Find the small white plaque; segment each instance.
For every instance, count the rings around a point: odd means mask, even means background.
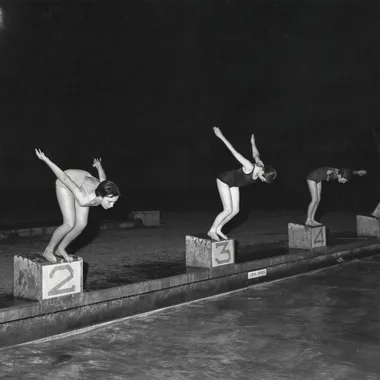
[[[268,275],[267,274],[267,269],[261,269],[259,270],[248,272],[248,279],[256,278],[264,276]]]

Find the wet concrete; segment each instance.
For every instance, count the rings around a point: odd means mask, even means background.
[[[179,262],[154,262],[137,265],[110,265],[98,272],[92,271],[85,263],[84,284],[84,291],[91,291],[109,288],[116,286],[163,278],[186,273],[186,260]],[[240,246],[239,242],[235,240],[235,263],[241,263],[289,254],[297,250],[288,248],[288,240],[279,240],[271,243],[259,243]],[[338,248],[350,243],[364,241],[370,242],[376,239],[368,237],[358,237],[355,232],[347,231],[328,233],[328,244],[329,248]],[[206,238],[205,234],[199,234],[198,236]]]
[[[83,263],[83,272],[84,292],[92,291],[151,280],[159,279],[186,273],[186,262],[185,257],[181,261],[177,262],[162,261],[158,262],[153,262],[135,265],[122,265],[109,263],[105,267],[94,269],[86,262]],[[288,240],[279,240],[271,243],[259,243],[240,246],[238,241],[235,241],[235,263],[241,263],[289,254],[292,250],[288,249]],[[375,239],[366,237],[359,237],[353,232],[343,232],[336,233],[328,233],[328,244],[330,248],[337,248],[345,244],[363,241],[375,241]],[[12,305],[13,296],[10,294],[4,294],[0,296],[0,308]],[[7,302],[2,301],[6,298]]]
[[[165,214],[165,223],[162,228],[123,230],[109,230],[103,231],[89,244],[85,233],[81,235],[88,244],[81,248],[77,254],[83,258],[84,280],[84,291],[89,292],[97,290],[110,289],[116,286],[127,285],[184,273],[185,258],[184,236],[195,231],[205,231],[209,226],[209,220],[216,216],[212,213],[200,213],[178,214],[169,215]],[[290,219],[296,222],[301,222],[304,213],[283,212],[277,211],[272,214],[267,212],[260,213],[255,211],[247,222],[232,231],[231,237],[235,238],[238,246],[236,257],[236,263],[244,263],[256,260],[274,259],[278,256],[289,256],[286,226]],[[22,237],[17,236],[4,240],[0,240],[0,309],[5,307],[12,306],[13,292],[13,267],[14,255],[25,254],[32,252],[42,252],[46,245],[49,237]],[[355,237],[356,225],[355,218],[351,215],[333,215],[325,218],[326,223],[331,229],[332,236],[335,232],[353,231],[346,238],[328,242],[329,247],[335,249],[339,243],[342,251],[353,248],[344,244],[354,244],[362,242],[368,245],[377,243],[376,239]],[[277,260],[271,260],[271,266]],[[76,245],[81,246],[82,242]],[[74,248],[72,253],[76,253]]]
[[[132,266],[130,265],[114,265],[111,269],[110,265],[105,271],[94,272],[89,275],[94,278],[85,282],[84,291],[93,291],[123,285],[174,276],[185,273],[187,272],[186,263],[158,262],[152,263],[141,264]]]
[[[222,296],[207,299],[131,318],[75,335],[0,350],[0,379],[7,379],[166,379],[191,379],[310,380],[376,380],[380,378],[380,281],[380,260],[379,255],[361,260],[357,260],[317,272],[248,288]]]
[[[235,256],[235,262],[240,263],[272,257],[281,256],[279,255],[284,255],[289,254],[288,241],[277,241],[270,243],[260,243],[247,245],[242,247],[236,241],[235,246],[236,251]]]

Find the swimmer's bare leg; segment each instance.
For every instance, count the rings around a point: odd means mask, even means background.
[[[56,194],[59,206],[61,210],[63,219],[63,224],[56,229],[52,235],[48,244],[44,251],[43,255],[49,262],[56,263],[57,259],[54,252],[56,247],[71,230],[75,222],[76,215],[75,214],[75,201],[72,195],[69,190],[59,186],[56,186]]]
[[[220,239],[217,233],[221,229],[220,226],[225,219],[231,214],[232,206],[232,200],[230,188],[228,185],[218,179],[216,180],[217,186],[223,207],[223,211],[218,214],[213,223],[210,229],[207,234],[211,239],[219,241]]]
[[[311,197],[311,201],[308,207],[307,216],[307,218],[305,222],[305,225],[313,227],[323,225],[315,220],[315,214],[321,199],[321,190],[322,186],[320,182],[316,183],[315,181],[307,180],[307,182],[309,189]]]
[[[65,236],[59,244],[56,250],[56,254],[63,257],[67,262],[73,262],[73,257],[67,253],[66,249],[68,245],[78,237],[82,232],[87,225],[89,211],[89,207],[82,207],[75,201],[75,220],[76,220],[74,228]]]
[[[379,218],[380,216],[380,201],[374,210],[371,215],[377,218]]]
[[[227,235],[226,235],[222,232],[222,228],[239,213],[240,207],[240,191],[238,187],[231,187],[230,189],[230,193],[232,205],[232,212],[228,215],[225,218],[219,225],[216,230],[217,235],[221,237],[225,240],[229,239]]]
[[[219,232],[218,230],[217,235],[223,239],[223,240],[227,240],[229,239],[227,235],[226,235],[220,231]]]

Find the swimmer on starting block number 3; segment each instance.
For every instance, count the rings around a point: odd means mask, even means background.
[[[75,169],[71,169],[63,171],[55,164],[40,150],[36,149],[35,151],[38,158],[47,164],[56,176],[56,192],[58,203],[62,213],[64,223],[55,230],[43,254],[48,261],[54,263],[58,262],[56,256],[62,256],[66,261],[70,262],[74,259],[66,252],[66,248],[75,238],[79,236],[86,226],[88,219],[89,207],[102,205],[103,208],[108,209],[113,207],[115,203],[119,198],[120,192],[117,185],[111,181],[106,180],[106,176],[101,163],[101,159],[94,159],[92,166],[98,170],[99,179],[95,178],[87,171]]]
[[[214,240],[229,239],[226,235],[222,233],[223,226],[239,213],[240,206],[240,192],[239,188],[248,185],[259,182],[264,182],[269,184],[273,182],[277,175],[276,171],[273,167],[264,165],[260,158],[258,150],[256,146],[254,134],[251,135],[251,139],[252,153],[255,163],[253,163],[241,155],[224,136],[218,127],[213,128],[215,134],[226,146],[243,167],[238,169],[226,171],[218,175],[216,180],[217,186],[223,207],[223,211],[217,215],[213,224],[208,232],[208,236]]]

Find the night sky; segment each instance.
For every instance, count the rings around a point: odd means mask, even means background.
[[[240,166],[212,132],[213,125],[218,125],[237,149],[248,158],[250,154],[250,134],[254,131],[263,161],[277,168],[279,175],[275,190],[266,188],[269,195],[278,198],[280,194],[302,194],[309,199],[304,179],[309,171],[322,165],[363,167],[371,172],[365,182],[367,190],[377,191],[379,156],[373,132],[379,131],[379,49],[380,3],[375,1],[129,1],[27,1],[0,1],[6,27],[0,30],[0,92],[1,106],[0,185],[4,188],[47,188],[54,182],[53,174],[34,156],[34,147],[42,148],[61,168],[78,168],[91,170],[92,157],[102,157],[108,176],[117,181],[126,192],[138,189],[153,191],[157,189],[210,192],[216,199],[215,176],[218,171]]]

